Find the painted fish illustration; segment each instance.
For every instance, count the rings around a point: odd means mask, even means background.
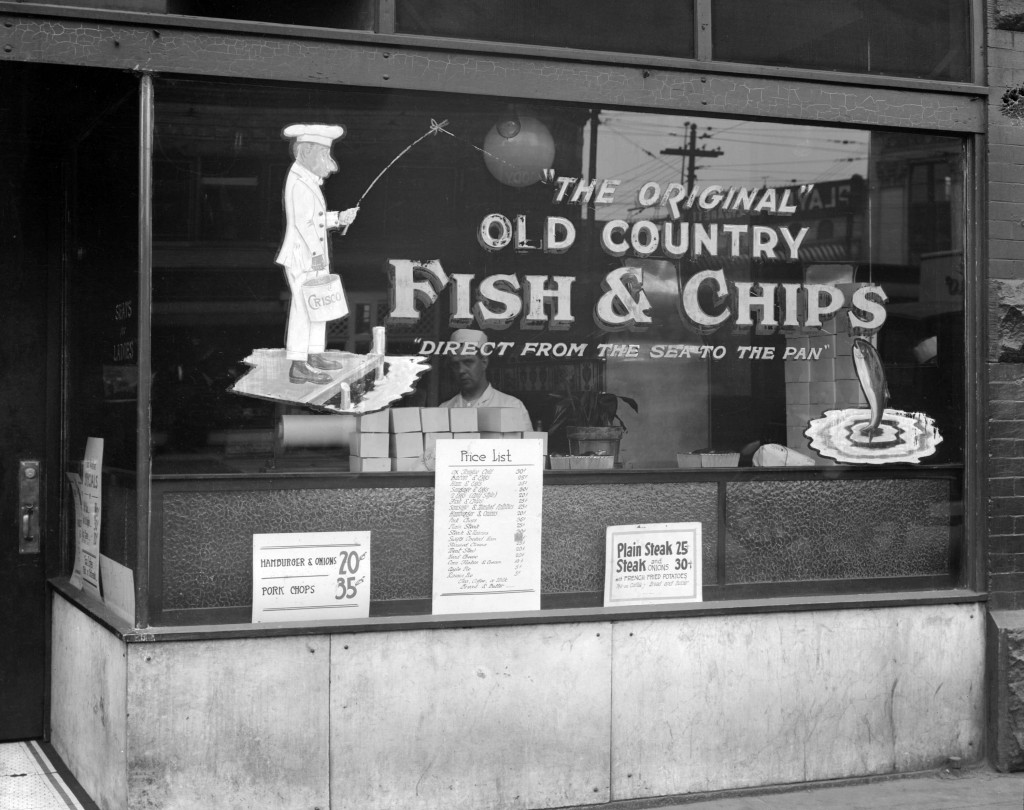
[[[880,355],[874,345],[861,338],[855,338],[853,345],[853,361],[858,380],[870,407],[870,422],[861,433],[870,438],[878,435],[882,432],[880,426],[885,409],[889,401],[889,392]]]

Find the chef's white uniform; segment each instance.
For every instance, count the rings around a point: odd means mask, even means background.
[[[324,352],[326,345],[326,322],[310,322],[302,292],[302,283],[327,275],[330,271],[328,231],[342,226],[341,218],[345,212],[328,211],[321,188],[322,179],[297,162],[292,165],[285,184],[284,203],[286,218],[286,231],[275,261],[284,267],[291,294],[291,304],[288,318],[286,338],[286,359],[305,361],[309,355]],[[323,259],[321,269],[314,269],[314,259]],[[341,317],[348,313],[347,306],[343,300]]]

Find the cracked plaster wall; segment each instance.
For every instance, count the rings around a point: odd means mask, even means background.
[[[350,32],[299,39],[279,27],[254,28],[252,33],[214,30],[211,22],[155,17],[153,25],[124,24],[115,19],[84,22],[69,17],[0,16],[0,59],[39,61],[180,74],[335,83],[513,97],[523,96],[609,105],[642,105],[653,108],[763,116],[775,118],[914,128],[939,128],[954,131],[977,130],[981,124],[980,104],[951,94],[889,88],[851,86],[759,76],[727,75],[653,66],[570,61],[502,53],[486,54],[418,47],[391,48]]]

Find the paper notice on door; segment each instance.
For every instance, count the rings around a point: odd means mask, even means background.
[[[104,439],[96,437],[88,437],[82,473],[81,494],[82,524],[83,532],[80,546],[82,563],[81,572],[83,589],[100,599],[100,544],[102,485],[102,471]]]
[[[325,621],[368,617],[370,600],[370,548],[371,536],[369,531],[315,532],[260,534],[253,535],[253,567],[252,622]]]
[[[81,487],[82,483],[81,476],[75,472],[68,472],[67,476],[72,495],[74,506],[74,526],[75,552],[73,568],[70,578],[70,583],[74,588],[82,589],[82,554],[81,550],[83,531],[82,523],[83,513],[81,494]]]
[[[103,438],[91,437],[87,441],[85,457],[82,464],[82,474],[67,473],[74,501],[75,553],[74,565],[70,581],[71,585],[93,594],[97,599],[101,598],[100,544]]]
[[[433,578],[433,614],[540,610],[541,570],[541,525],[543,466],[543,443],[541,439],[439,440],[436,446]]]

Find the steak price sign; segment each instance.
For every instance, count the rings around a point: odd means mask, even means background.
[[[541,506],[542,494],[543,444],[541,439],[496,439],[492,440],[440,440],[436,445],[433,586],[433,610],[435,614],[502,611],[536,610],[540,608]]]
[[[608,527],[606,534],[605,606],[658,604],[702,601],[701,566],[701,523],[670,523]]]

